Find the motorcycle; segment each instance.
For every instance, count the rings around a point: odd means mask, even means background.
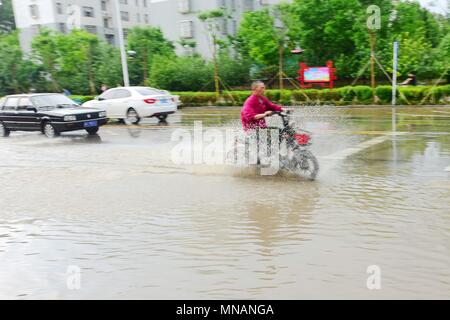
[[[282,150],[281,146],[285,145],[285,152],[278,152],[280,168],[311,180],[315,180],[319,170],[319,164],[316,158],[308,148],[312,143],[312,133],[308,131],[296,129],[295,124],[291,119],[292,110],[288,110],[285,112],[273,112],[281,118],[282,122],[282,127],[270,127],[262,129],[256,129],[257,160],[256,164],[261,167],[261,161],[259,149],[259,143],[261,132],[261,130],[278,130],[279,134],[278,136],[279,150]],[[249,159],[249,144],[248,139],[245,139],[245,146],[237,140],[235,140],[234,151],[234,157],[237,161],[238,148],[245,148],[246,159]],[[267,135],[267,142],[269,146],[271,143],[271,136]],[[269,155],[272,148],[268,147]]]
[[[286,113],[280,112],[275,112],[282,120],[283,128],[280,129],[279,140],[280,145],[284,140],[286,143],[287,151],[287,155],[280,155],[280,161],[281,167],[287,170],[306,177],[310,180],[315,180],[319,170],[319,164],[317,159],[308,148],[312,143],[312,138],[311,140],[312,133],[305,130],[299,130],[294,127],[295,123],[290,118],[291,110],[287,110]]]

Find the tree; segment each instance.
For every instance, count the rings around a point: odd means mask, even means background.
[[[236,43],[237,41],[237,49],[240,54],[245,57],[249,57],[259,64],[267,66],[270,65],[276,65],[278,61],[279,44],[280,40],[275,28],[275,20],[273,16],[271,16],[268,9],[263,9],[263,10],[248,12],[244,14],[238,29]]]
[[[361,24],[361,17],[365,16],[365,8],[356,0],[294,0],[292,8],[298,19],[298,23],[302,31],[299,37],[303,48],[305,49],[304,58],[309,64],[316,65],[324,65],[327,60],[334,60],[339,74],[348,74],[359,67],[355,55],[356,47],[355,38],[362,36],[358,34],[368,35],[366,23]]]
[[[214,72],[214,81],[216,96],[218,97],[220,94],[219,79],[219,74],[217,56],[218,46],[220,41],[218,35],[220,31],[220,21],[225,18],[225,12],[219,8],[215,10],[207,11],[200,13],[198,17],[204,24],[208,33],[208,39],[210,39],[212,45],[212,49]]]
[[[127,45],[128,49],[136,52],[135,57],[130,62],[130,73],[132,82],[145,84],[149,78],[150,68],[149,68],[152,64],[152,60],[155,55],[170,56],[174,56],[174,45],[166,39],[159,28],[149,27],[134,27],[129,32],[127,38]]]
[[[18,31],[15,31],[9,34],[0,35],[0,95],[15,93],[27,92],[33,84],[41,84],[44,82],[41,76],[39,67],[31,61],[24,60],[22,52],[19,44]]]
[[[240,86],[246,84],[250,81],[250,77],[249,72],[251,65],[251,60],[249,59],[242,58],[238,56],[232,57],[228,51],[229,50],[222,50],[218,56],[218,64],[220,67],[218,70],[218,74],[221,79],[223,83],[229,86]]]
[[[58,51],[55,33],[48,29],[43,29],[38,36],[35,37],[32,42],[33,55],[36,60],[39,61],[43,69],[48,74],[51,83],[50,87],[50,91],[61,91],[62,89],[59,85],[57,81],[57,77]]]
[[[83,30],[74,29],[68,34],[59,33],[48,30],[42,30],[40,34],[35,38],[32,45],[33,49],[33,59],[39,63],[43,70],[47,75],[51,82],[50,90],[55,91],[60,91],[64,88],[80,94],[97,94],[97,89],[103,83],[113,86],[121,82],[120,61],[119,53],[117,49],[113,48],[105,42],[101,41],[95,36]]]
[[[448,84],[450,81],[450,32],[442,40],[438,47],[434,51],[433,55],[434,67],[437,72],[439,76],[445,76]]]
[[[97,37],[83,30],[74,29],[68,34],[56,34],[55,39],[57,49],[59,65],[58,76],[58,81],[63,88],[76,88],[78,92],[83,93],[96,94],[96,89],[95,85],[96,79],[96,65],[99,61],[100,57],[98,51],[99,41]]]
[[[0,5],[0,33],[8,33],[15,29],[15,23],[13,11],[12,6],[12,0],[2,0]]]
[[[152,86],[168,90],[183,91],[203,91],[212,89],[210,80],[213,75],[213,67],[211,63],[207,63],[204,59],[198,56],[188,57],[179,57],[155,56],[151,68],[152,71],[150,76],[149,83]]]
[[[105,42],[99,42],[98,53],[100,58],[96,66],[96,88],[101,87],[102,84],[105,84],[109,87],[114,87],[123,82],[123,78],[120,51],[116,48],[112,46]]]

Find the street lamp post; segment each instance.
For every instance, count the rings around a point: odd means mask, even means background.
[[[123,79],[125,87],[126,87],[130,86],[128,69],[126,52],[125,51],[124,37],[122,23],[120,9],[119,4],[119,0],[115,0],[114,3],[116,11],[117,27],[118,29],[119,43],[121,55],[122,68],[123,74]]]

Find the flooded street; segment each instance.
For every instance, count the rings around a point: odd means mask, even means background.
[[[297,124],[313,132],[314,140],[311,151],[318,157],[321,169],[315,182],[280,173],[273,176],[262,176],[251,170],[237,170],[224,165],[176,165],[170,158],[175,142],[171,141],[172,132],[181,128],[191,129],[194,121],[202,121],[204,128],[238,128],[240,108],[184,108],[170,118],[167,126],[150,119],[137,128],[113,124],[101,128],[98,136],[89,137],[82,132],[67,133],[56,139],[48,139],[37,133],[13,132],[9,138],[0,139],[0,168],[2,187],[0,195],[0,299],[331,299],[450,298],[450,109],[443,107],[421,107],[399,108],[396,114],[396,132],[392,132],[391,108],[366,108],[308,107],[295,112]],[[368,266],[377,266],[381,272],[381,289],[367,289]],[[79,287],[67,285],[77,275]]]

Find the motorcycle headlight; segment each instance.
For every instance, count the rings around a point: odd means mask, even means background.
[[[107,115],[106,111],[102,111],[100,112],[99,113],[99,117],[102,118],[107,116]]]
[[[67,116],[64,116],[64,121],[76,121],[77,119],[75,115],[71,115]]]

